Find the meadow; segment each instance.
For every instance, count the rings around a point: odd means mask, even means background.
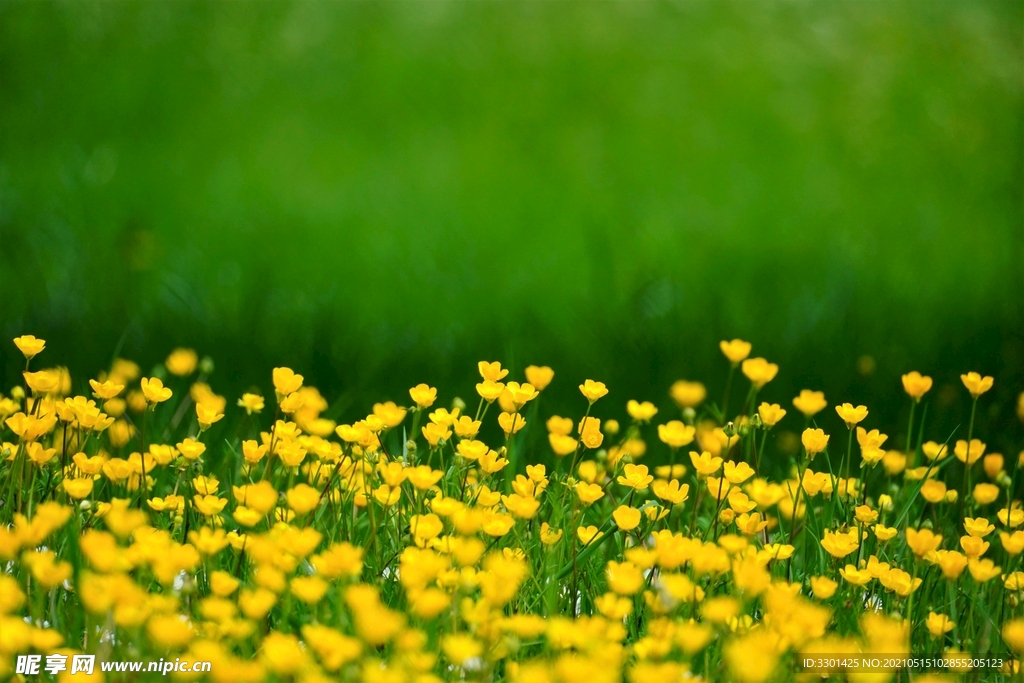
[[[1024,441],[1024,171],[1021,128],[1024,7],[1020,2],[542,2],[0,2],[0,680],[86,653],[101,663],[207,661],[210,672],[169,672],[177,680],[614,682],[815,680],[837,660],[884,661],[844,672],[850,681],[1010,680],[1024,645],[1024,519],[1019,468]],[[97,670],[96,679],[143,680],[163,675]]]
[[[475,396],[463,400],[422,382],[410,388],[406,401],[366,403],[366,417],[344,425],[323,416],[329,404],[308,378],[284,366],[272,369],[273,393],[224,397],[206,383],[214,364],[187,347],[173,350],[156,376],[142,376],[138,365],[122,357],[89,383],[90,395],[70,395],[73,382],[65,369],[40,367],[47,342],[25,334],[13,341],[27,360],[23,386],[0,400],[3,422],[0,606],[0,676],[29,673],[74,679],[64,662],[86,653],[108,661],[174,662],[173,679],[227,681],[366,681],[673,682],[687,680],[782,681],[798,676],[886,682],[918,671],[917,681],[957,680],[959,673],[992,680],[1016,677],[1024,647],[1024,510],[1017,498],[1023,455],[992,453],[974,419],[995,380],[971,371],[960,377],[973,409],[966,429],[940,434],[925,426],[933,379],[912,370],[901,377],[910,415],[905,431],[891,438],[874,427],[873,409],[806,388],[784,406],[759,399],[780,370],[741,339],[720,342],[725,391],[719,404],[702,383],[678,381],[669,390],[676,409],[665,413],[648,401],[624,400],[600,380],[579,383],[576,411],[563,417],[542,406],[548,385],[564,380],[551,367],[531,365],[517,381],[498,361],[479,361]],[[768,437],[784,423],[803,430],[787,456]],[[196,662],[209,663],[209,673],[188,670]],[[1024,391],[1017,414],[1024,422]]]

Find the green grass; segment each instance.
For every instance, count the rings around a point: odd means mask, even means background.
[[[472,364],[481,357],[556,367],[552,397],[567,397],[587,375],[607,381],[617,405],[632,397],[664,401],[669,381],[683,376],[722,385],[718,339],[742,335],[783,368],[766,395],[785,404],[799,387],[825,388],[830,399],[864,401],[888,415],[898,415],[898,374],[913,368],[932,373],[940,389],[969,368],[997,375],[992,411],[980,419],[1007,424],[1024,377],[1022,148],[1021,3],[562,3],[3,3],[0,10],[0,332],[37,334],[84,379],[123,339],[124,353],[152,365],[174,344],[191,344],[220,363],[213,386],[225,392],[267,382],[271,365],[288,363],[317,377],[341,414],[359,415],[365,393],[401,399],[415,381],[471,389]],[[0,380],[13,384],[20,364],[7,342],[0,346]],[[950,428],[963,419],[965,401],[939,401],[939,420]],[[878,359],[874,376],[858,376],[854,361],[865,353]]]

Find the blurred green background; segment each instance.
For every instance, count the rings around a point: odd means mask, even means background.
[[[48,339],[45,362],[67,364],[79,383],[106,365],[115,348],[149,368],[176,345],[190,345],[218,361],[213,388],[232,395],[255,384],[268,390],[271,366],[290,364],[323,390],[340,418],[359,417],[375,399],[407,400],[406,388],[423,380],[441,387],[442,401],[472,394],[477,359],[497,359],[518,370],[531,362],[556,367],[553,403],[580,402],[575,386],[587,376],[609,383],[604,416],[621,415],[627,398],[651,399],[668,408],[667,386],[680,377],[706,381],[719,398],[727,364],[716,349],[719,339],[741,336],[783,369],[763,395],[786,405],[800,387],[823,388],[830,399],[869,403],[880,425],[897,431],[906,407],[897,375],[915,368],[936,377],[934,419],[951,429],[962,418],[966,395],[956,377],[970,368],[997,376],[981,420],[1017,439],[1014,403],[1024,384],[1024,149],[1022,96],[1024,3],[922,2],[738,3],[0,2],[0,327],[5,339],[28,332]],[[0,380],[13,385],[22,362],[8,340],[0,346]]]

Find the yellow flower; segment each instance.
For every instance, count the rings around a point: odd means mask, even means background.
[[[935,534],[929,529],[925,529],[917,530],[911,527],[907,527],[905,534],[907,544],[918,558],[924,557],[928,553],[935,550],[941,545],[943,538],[941,535]]]
[[[720,349],[727,359],[734,365],[739,363],[747,358],[751,352],[752,346],[750,343],[739,339],[734,339],[730,341],[720,341]]]
[[[829,435],[826,435],[822,429],[818,428],[806,428],[802,434],[801,441],[809,456],[812,457],[826,449],[829,441]]]
[[[582,526],[577,528],[577,535],[581,543],[585,546],[601,538],[604,535],[599,530],[597,526],[590,525],[585,527]]]
[[[609,588],[616,593],[622,595],[633,595],[639,592],[644,587],[644,576],[640,569],[630,562],[623,562],[609,561],[606,566],[606,576]]]
[[[219,514],[225,506],[228,500],[213,495],[198,495],[193,497],[194,506],[202,515],[211,516]]]
[[[194,350],[185,348],[178,348],[171,352],[165,362],[165,366],[170,373],[174,375],[183,377],[192,374],[195,370],[198,364],[198,358],[197,354]]]
[[[304,380],[303,376],[295,373],[292,369],[285,367],[273,368],[272,375],[273,383],[275,387],[275,391],[279,402],[289,395],[298,391],[302,386]]]
[[[828,577],[822,576],[810,577],[810,583],[813,595],[817,599],[822,600],[826,600],[832,597],[835,593],[838,587],[838,583]]]
[[[533,385],[526,383],[520,384],[514,381],[506,383],[505,390],[508,394],[517,410],[522,408],[528,402],[540,395]]]
[[[476,385],[477,392],[486,402],[491,403],[502,395],[505,389],[505,384],[491,380],[486,380]]]
[[[965,528],[969,535],[974,537],[983,538],[995,530],[995,526],[989,523],[987,519],[983,517],[965,518],[964,523]]]
[[[526,425],[526,419],[518,413],[511,413],[501,412],[498,417],[498,422],[507,437],[516,433]]]
[[[259,414],[265,406],[264,398],[259,395],[251,393],[244,393],[238,401],[237,405],[244,408],[247,414],[251,415],[254,413]]]
[[[437,470],[433,470],[429,465],[423,465],[406,469],[406,478],[417,489],[421,491],[425,491],[433,486],[442,478],[444,473]],[[491,450],[491,454],[495,453]]]
[[[93,489],[93,479],[89,478],[83,478],[81,479],[67,479],[63,480],[62,485],[68,496],[75,499],[83,499],[90,495]]]
[[[652,489],[656,497],[673,505],[678,505],[682,503],[687,499],[689,491],[689,484],[681,484],[675,480],[668,481],[660,479],[653,482]]]
[[[645,490],[653,480],[653,476],[649,475],[647,466],[629,463],[624,466],[622,475],[617,478],[619,484],[638,490]]]
[[[423,435],[432,448],[436,448],[442,441],[446,441],[451,437],[452,433],[451,429],[445,425],[432,422],[428,422],[421,430]]]
[[[754,475],[754,471],[746,462],[739,462],[729,461],[725,463],[724,474],[725,478],[732,484],[739,484],[745,481]]]
[[[669,393],[672,399],[681,409],[694,408],[704,401],[706,397],[706,390],[703,384],[699,382],[691,382],[683,380],[678,380],[671,385]]]
[[[994,565],[993,561],[989,559],[983,559],[971,558],[968,563],[968,568],[971,575],[974,580],[979,583],[984,583],[1000,575],[1001,571],[1001,567]]]
[[[587,379],[584,384],[580,385],[579,388],[584,397],[592,404],[602,397],[608,394],[608,390],[604,383]]]
[[[288,507],[293,510],[296,514],[301,515],[306,514],[317,507],[321,499],[321,493],[315,488],[304,483],[300,483],[287,491],[286,496]]]
[[[852,429],[868,415],[868,410],[866,406],[854,406],[849,403],[845,403],[836,407],[836,411],[839,416],[846,424],[848,429]]]
[[[823,392],[804,389],[800,391],[800,395],[793,399],[793,405],[808,418],[812,417],[826,407],[827,403]]]
[[[856,528],[852,528],[847,532],[835,532],[827,530],[824,533],[824,538],[821,542],[822,547],[835,558],[843,558],[856,550],[859,546],[859,533]]]
[[[969,447],[965,440],[958,440],[955,445],[954,453],[961,462],[965,462],[969,466],[974,464],[981,458],[984,453],[986,448],[986,444],[975,438],[971,439]]]
[[[953,629],[955,625],[946,614],[940,614],[930,611],[926,621],[926,625],[929,632],[933,638],[942,638],[947,633]]]
[[[206,404],[200,403],[196,403],[196,409],[197,417],[200,429],[202,431],[208,430],[212,425],[222,419],[224,415],[215,409]]]
[[[211,556],[216,554],[228,546],[228,541],[226,537],[226,532],[222,529],[213,529],[204,526],[196,530],[190,531],[188,537],[189,541],[202,556]]]
[[[59,386],[60,377],[57,374],[47,370],[43,370],[38,372],[23,372],[23,376],[30,389],[36,394],[42,394],[55,392]]]
[[[886,527],[881,524],[877,524],[872,528],[879,542],[884,542],[890,540],[896,536],[898,532],[897,528]]]
[[[111,380],[107,380],[101,383],[91,379],[88,381],[93,390],[93,395],[97,398],[104,400],[109,400],[114,398],[123,391],[125,385],[115,383]]]
[[[541,524],[540,537],[543,544],[549,546],[555,544],[562,538],[563,532],[561,529],[552,529],[546,521]]]
[[[756,389],[760,389],[774,378],[778,371],[778,365],[769,362],[763,358],[745,359],[742,364],[742,373],[749,379]]]
[[[329,584],[322,579],[316,576],[301,576],[293,578],[290,582],[291,593],[300,600],[306,604],[313,605],[319,602],[326,593]]]
[[[929,502],[936,504],[942,502],[945,498],[947,491],[945,483],[939,480],[929,479],[922,486],[920,491],[923,498]]]
[[[763,401],[758,408],[758,414],[761,420],[762,424],[769,428],[773,427],[776,424],[784,417],[787,411],[783,409],[777,404],[769,404]]]
[[[658,410],[651,402],[645,401],[641,403],[632,399],[627,402],[627,412],[633,419],[639,422],[648,422],[657,414]]]
[[[839,570],[841,577],[852,585],[859,586],[865,585],[871,581],[874,577],[867,570],[858,570],[853,564],[848,564]]]
[[[580,440],[588,449],[597,449],[602,445],[604,436],[600,428],[600,419],[593,417],[584,417],[579,426]]]
[[[147,632],[152,640],[160,647],[176,650],[183,648],[192,640],[194,634],[189,620],[182,615],[171,614],[153,616],[149,621],[147,627]]]
[[[602,487],[596,484],[583,482],[578,482],[575,487],[576,492],[579,497],[581,502],[587,505],[597,501],[605,495]]]
[[[421,383],[410,389],[409,394],[413,401],[422,409],[429,408],[435,402],[437,395],[437,389],[423,383]]]
[[[902,375],[902,383],[906,393],[916,401],[919,402],[925,393],[927,393],[932,387],[933,382],[931,377],[921,375],[918,371],[913,371],[909,373]]]
[[[570,436],[561,434],[551,433],[549,436],[549,443],[556,456],[563,457],[575,453],[578,446],[578,442]]]
[[[976,399],[982,394],[990,390],[994,382],[993,377],[989,376],[982,377],[978,372],[969,372],[966,374],[961,375],[961,380],[973,398]]]
[[[614,520],[619,529],[626,531],[630,531],[638,527],[641,519],[641,514],[640,510],[624,505],[617,508],[613,513]]]
[[[978,558],[986,552],[991,545],[987,542],[983,541],[981,538],[973,536],[964,536],[960,538],[960,544],[966,555],[970,558]]]
[[[516,517],[520,519],[532,519],[536,514],[540,506],[540,502],[532,497],[522,495],[518,493],[515,493],[510,495],[502,496],[502,501],[509,512]]]
[[[154,404],[166,401],[172,396],[172,390],[164,386],[162,382],[159,378],[142,378],[141,383],[141,389],[148,404]]]
[[[696,431],[693,426],[687,425],[678,420],[672,420],[665,424],[658,426],[658,435],[660,440],[674,449],[685,446],[693,442]]]
[[[481,470],[488,474],[492,474],[497,472],[504,468],[509,463],[508,458],[500,457],[496,451],[490,450],[488,453],[481,457],[478,462]]]
[[[478,369],[482,379],[486,381],[497,382],[507,376],[509,370],[501,368],[501,362],[494,362],[480,361],[478,364]]]
[[[550,383],[554,377],[554,373],[553,369],[547,366],[543,366],[529,365],[525,370],[525,374],[528,382],[535,387],[537,391],[543,391]]]
[[[26,359],[30,360],[43,351],[45,347],[45,340],[39,339],[32,335],[24,335],[13,339],[13,342]]]
[[[955,581],[962,573],[967,566],[968,558],[960,552],[943,550],[936,550],[926,554],[925,559],[930,562],[939,566],[943,574],[948,580]]]
[[[722,465],[722,458],[714,457],[706,451],[699,454],[691,450],[689,456],[694,467],[699,476],[702,478],[717,472]]]
[[[1014,556],[1024,551],[1024,531],[1017,530],[1011,534],[1001,531],[999,535],[1003,549],[1011,556]]]

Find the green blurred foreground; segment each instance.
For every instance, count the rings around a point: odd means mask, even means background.
[[[635,397],[668,406],[666,387],[680,376],[709,382],[712,398],[720,397],[726,368],[717,340],[740,335],[783,368],[764,396],[786,405],[799,388],[823,388],[831,401],[865,402],[889,416],[905,405],[897,374],[916,368],[937,378],[933,418],[950,430],[963,418],[965,398],[956,376],[971,368],[997,377],[983,420],[1014,425],[1013,403],[1024,382],[1024,207],[1022,203],[1022,6],[1020,2],[768,3],[421,3],[40,3],[0,2],[0,379],[12,385],[22,364],[8,339],[29,332],[48,339],[47,362],[69,364],[79,384],[106,364],[117,346],[148,369],[180,343],[216,357],[215,389],[229,394],[256,384],[268,391],[271,366],[290,364],[323,389],[340,416],[361,416],[375,399],[407,400],[406,388],[421,380],[470,396],[477,359],[499,359],[519,373],[529,363],[550,364],[558,373],[546,401],[580,400],[575,388],[586,376],[607,381],[615,406]]]

